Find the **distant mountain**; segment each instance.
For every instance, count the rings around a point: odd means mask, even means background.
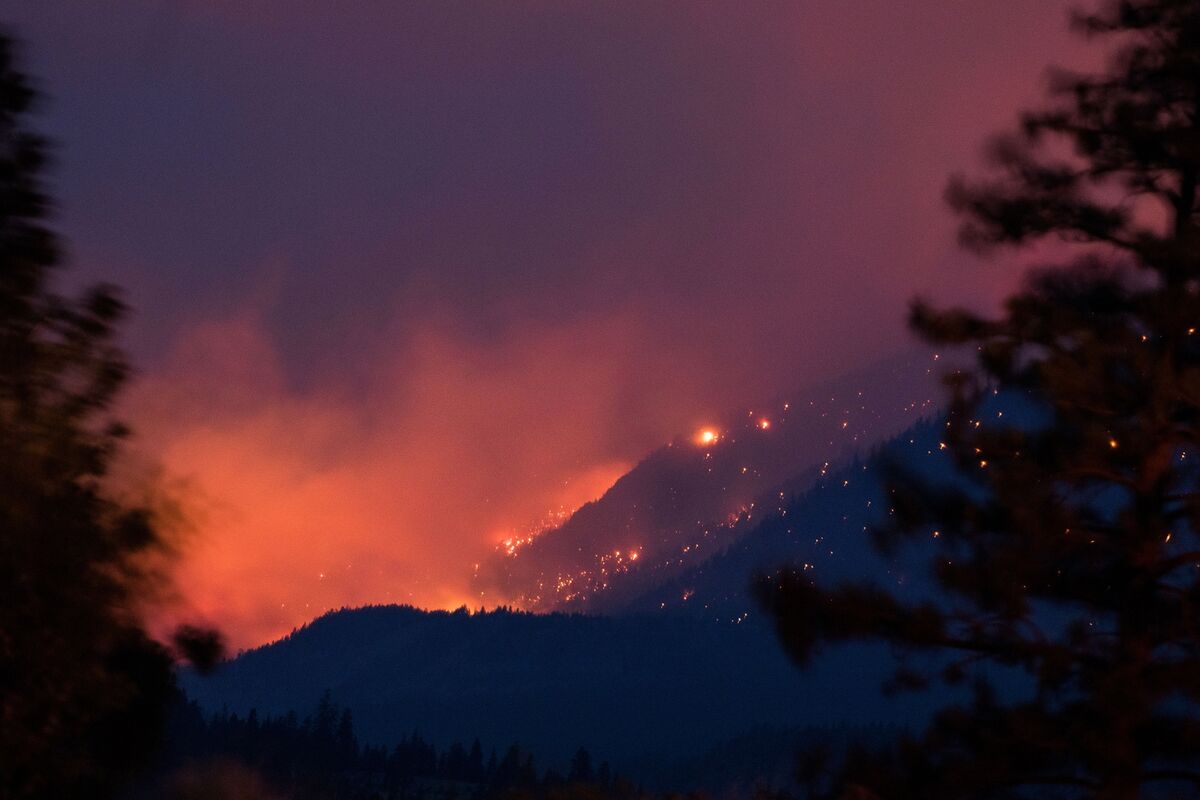
[[[751,576],[795,564],[826,582],[867,577],[922,594],[930,590],[923,549],[885,562],[871,549],[867,528],[885,519],[889,509],[882,482],[885,462],[895,460],[931,476],[950,478],[950,462],[937,446],[945,423],[930,415],[886,442],[774,484],[717,535],[702,540],[703,554],[666,568],[619,572],[602,595],[608,616],[499,610],[485,613],[422,611],[396,605],[330,612],[278,642],[239,655],[211,677],[184,676],[185,691],[208,709],[276,714],[313,707],[327,688],[336,702],[352,709],[359,734],[372,743],[392,743],[416,731],[438,743],[481,738],[489,747],[519,741],[547,765],[563,764],[580,745],[628,773],[655,777],[650,765],[667,765],[708,750],[727,753],[703,782],[712,787],[739,773],[750,730],[835,727],[840,730],[919,723],[928,709],[946,699],[944,695],[884,699],[878,688],[890,673],[891,655],[879,645],[834,648],[801,673],[784,656],[768,621],[758,611],[749,592]],[[611,535],[590,518],[650,492],[655,479],[690,473],[696,460],[720,473],[755,448],[738,446],[750,432],[726,430],[720,447],[696,448],[680,441],[649,459],[569,528],[555,532],[555,548],[579,535]],[[686,512],[681,491],[677,505],[645,509],[645,519],[669,520]],[[758,768],[778,776],[779,761]],[[669,538],[652,552],[664,559]]]
[[[537,753],[541,764],[563,764],[580,745],[619,768],[649,754],[665,760],[699,752],[754,726],[849,724],[905,721],[920,713],[921,704],[913,700],[881,706],[877,686],[883,674],[881,650],[859,647],[839,652],[812,671],[800,674],[783,655],[769,627],[663,615],[610,618],[560,614],[431,612],[389,605],[329,613],[277,643],[243,653],[206,679],[189,673],[182,677],[185,691],[207,709],[274,714],[313,707],[327,688],[335,702],[351,708],[359,735],[372,743],[393,743],[415,731],[437,743],[480,739],[497,748],[515,740]]]
[[[816,480],[902,430],[933,409],[938,379],[934,355],[913,353],[857,371],[828,384],[781,399],[768,406],[732,414],[708,427],[677,438],[648,456],[599,499],[582,507],[559,527],[512,543],[479,569],[480,590],[514,599],[516,605],[533,611],[559,610],[610,613],[726,549],[751,530],[764,512],[780,509],[780,500],[809,488]]]
[[[799,492],[780,491],[775,508],[761,515],[755,524],[742,536],[700,564],[688,568],[617,609],[625,613],[675,612],[715,619],[739,620],[758,614],[749,590],[752,577],[790,564],[806,570],[826,584],[842,580],[870,578],[897,588],[908,585],[916,592],[930,589],[925,570],[929,553],[920,547],[909,549],[886,561],[873,549],[867,530],[884,522],[890,511],[883,477],[885,463],[897,462],[932,479],[951,480],[952,464],[938,448],[945,422],[939,416],[922,420],[861,459],[827,471]]]

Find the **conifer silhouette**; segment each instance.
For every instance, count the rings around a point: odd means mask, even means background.
[[[126,362],[113,337],[125,308],[112,287],[95,287],[76,299],[56,295],[51,282],[62,261],[58,237],[46,226],[52,205],[41,179],[47,160],[47,143],[25,125],[37,96],[15,64],[13,40],[0,29],[0,588],[0,797],[107,797],[155,744],[173,686],[172,659],[180,653],[208,663],[220,654],[219,640],[212,632],[194,628],[179,629],[177,654],[147,636],[139,611],[160,576],[148,557],[169,554],[169,544],[150,510],[116,501],[105,489],[104,479],[126,429],[110,416],[110,405],[128,373]]]
[[[1052,74],[1048,110],[1023,114],[1017,132],[994,140],[989,152],[996,176],[980,182],[953,179],[946,197],[963,218],[961,241],[977,251],[1051,241],[1059,263],[1033,271],[997,319],[914,302],[910,322],[921,337],[940,346],[965,346],[977,353],[974,367],[947,375],[950,399],[943,446],[955,464],[955,480],[938,482],[895,468],[890,476],[893,512],[874,538],[884,552],[922,540],[932,549],[936,600],[869,583],[822,587],[803,571],[789,570],[761,579],[756,588],[790,653],[803,664],[824,644],[853,640],[887,641],[903,656],[896,684],[918,688],[941,682],[966,688],[968,699],[938,712],[926,733],[908,738],[887,754],[857,754],[844,764],[835,794],[863,798],[959,798],[1084,797],[1102,800],[1200,795],[1200,315],[1200,231],[1197,227],[1197,184],[1200,174],[1200,3],[1195,0],[1121,0],[1075,16],[1078,31],[1113,43],[1108,69],[1101,75]]]

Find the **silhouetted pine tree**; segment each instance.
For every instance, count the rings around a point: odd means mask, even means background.
[[[486,777],[486,773],[483,756],[482,746],[478,738],[473,741],[468,758],[468,780],[478,783],[482,783]]]
[[[1123,0],[1075,18],[1079,31],[1114,41],[1114,55],[1103,75],[1055,74],[1049,111],[1024,114],[1018,133],[995,141],[990,152],[998,177],[978,184],[954,179],[947,198],[964,217],[962,241],[975,249],[1053,239],[1061,264],[1033,272],[997,320],[914,304],[912,326],[931,343],[977,347],[977,367],[947,376],[952,393],[944,445],[957,467],[956,481],[936,483],[899,472],[893,475],[894,515],[875,540],[886,550],[917,538],[936,548],[937,601],[906,596],[876,585],[817,586],[803,571],[788,571],[760,582],[759,591],[791,653],[802,663],[823,643],[859,639],[888,641],[902,653],[932,656],[937,668],[900,671],[900,683],[920,686],[936,680],[965,686],[970,699],[939,712],[926,734],[906,740],[887,757],[859,755],[846,766],[841,786],[845,796],[903,798],[1083,797],[1129,800],[1155,786],[1169,796],[1200,796],[1200,310],[1200,230],[1197,225],[1197,182],[1200,176],[1200,3],[1195,0]],[[1028,691],[1008,679],[998,687],[1004,672],[1027,675]],[[998,411],[1018,405],[1023,412],[999,417]]]
[[[568,779],[573,782],[580,782],[584,783],[591,782],[593,778],[590,753],[584,748],[580,747],[576,752],[571,761]]]
[[[612,781],[612,773],[610,765],[607,761],[603,761],[599,766],[596,777],[596,782],[602,790],[606,791],[611,787]]]
[[[15,64],[12,40],[0,30],[0,732],[0,797],[106,797],[156,741],[172,688],[171,652],[148,637],[138,615],[158,575],[147,566],[170,550],[150,511],[118,502],[101,485],[125,429],[108,415],[110,406],[128,371],[114,340],[115,328],[125,309],[111,288],[98,286],[75,300],[55,294],[50,282],[61,261],[59,241],[47,225],[51,202],[41,181],[48,154],[45,141],[25,125],[36,95]],[[191,655],[209,661],[220,651],[215,637],[202,631],[182,630],[178,643]]]
[[[342,710],[339,720],[336,736],[336,768],[340,770],[348,769],[357,761],[359,754],[359,748],[357,738],[354,732],[352,712],[347,708]]]

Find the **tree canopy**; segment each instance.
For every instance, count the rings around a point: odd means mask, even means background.
[[[0,30],[0,454],[0,673],[0,795],[7,797],[105,797],[142,758],[158,737],[162,714],[171,696],[173,658],[180,653],[208,662],[220,649],[212,632],[181,628],[174,651],[148,636],[141,615],[160,577],[154,557],[170,553],[170,541],[150,509],[116,500],[104,483],[126,428],[111,416],[111,404],[130,371],[114,336],[125,309],[113,287],[97,286],[74,298],[53,291],[55,272],[63,262],[61,244],[47,222],[53,208],[42,177],[48,162],[48,143],[27,126],[37,95],[16,64],[13,39]]]
[[[1016,131],[993,140],[988,152],[993,172],[981,180],[952,179],[946,197],[962,218],[961,241],[983,254],[1004,246],[1054,253],[1054,264],[1033,270],[996,317],[914,302],[910,324],[925,341],[972,352],[974,366],[951,372],[943,448],[954,467],[954,479],[937,481],[896,467],[891,476],[892,514],[872,535],[885,552],[920,542],[932,552],[933,597],[864,582],[827,588],[799,569],[762,578],[757,588],[791,654],[805,663],[825,644],[854,640],[885,641],[902,656],[898,684],[918,688],[944,683],[965,692],[935,716],[929,728],[885,754],[861,755],[846,764],[836,789],[847,796],[892,798],[1079,797],[1129,800],[1153,791],[1200,793],[1200,231],[1197,227],[1197,182],[1200,174],[1200,3],[1194,0],[1118,0],[1072,18],[1081,34],[1111,43],[1110,60],[1102,74],[1052,73],[1046,108],[1021,115]]]

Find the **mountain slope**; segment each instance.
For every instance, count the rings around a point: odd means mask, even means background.
[[[949,460],[937,449],[943,421],[931,418],[918,422],[862,459],[819,470],[815,480],[798,475],[738,519],[744,532],[697,563],[684,565],[656,584],[638,584],[638,594],[605,596],[616,616],[496,611],[485,613],[419,611],[408,607],[375,607],[329,613],[276,643],[240,655],[212,677],[185,676],[185,689],[207,708],[276,713],[312,707],[327,688],[338,703],[352,708],[358,729],[370,742],[391,743],[416,730],[438,742],[479,738],[498,747],[516,739],[550,763],[563,763],[580,744],[617,765],[660,762],[697,753],[758,726],[850,726],[913,723],[944,696],[884,699],[877,688],[889,673],[890,655],[880,646],[843,647],[827,652],[806,672],[797,671],[782,653],[768,620],[758,614],[749,589],[751,576],[790,564],[805,565],[824,581],[868,577],[924,594],[931,586],[923,569],[928,547],[887,563],[871,549],[866,530],[888,514],[882,466],[890,458],[932,476],[949,476]]]
[[[679,437],[650,455],[623,477],[602,498],[579,509],[562,526],[516,542],[480,568],[478,583],[485,596],[502,596],[529,610],[566,610],[605,613],[619,609],[638,596],[725,549],[750,530],[763,509],[777,509],[780,491],[786,496],[809,487],[820,476],[908,426],[932,409],[937,379],[934,357],[914,353],[860,370],[831,383],[761,408],[735,414],[691,437]]]
[[[437,742],[479,738],[496,747],[515,740],[537,752],[543,763],[562,763],[581,745],[618,766],[650,753],[665,759],[698,752],[737,733],[762,725],[858,724],[909,719],[919,706],[909,700],[880,710],[876,686],[882,673],[879,650],[851,648],[802,676],[783,655],[767,625],[743,625],[665,615],[611,618],[559,614],[428,612],[391,605],[330,613],[279,642],[239,655],[208,679],[186,673],[183,688],[204,707],[246,713],[252,708],[272,714],[313,707],[324,690],[353,711],[356,727],[368,742],[392,743],[416,730]]]
[[[896,586],[908,586],[914,591],[929,591],[926,570],[928,554],[925,548],[913,548],[885,561],[873,550],[867,530],[884,522],[888,513],[887,495],[883,483],[884,463],[896,461],[931,478],[950,480],[952,463],[938,449],[943,420],[939,417],[923,420],[884,444],[862,461],[857,460],[824,474],[801,492],[782,492],[775,507],[761,517],[751,530],[711,558],[676,575],[620,607],[624,613],[677,612],[732,621],[758,612],[749,590],[752,577],[790,564],[807,570],[826,584],[845,579],[869,578]]]

